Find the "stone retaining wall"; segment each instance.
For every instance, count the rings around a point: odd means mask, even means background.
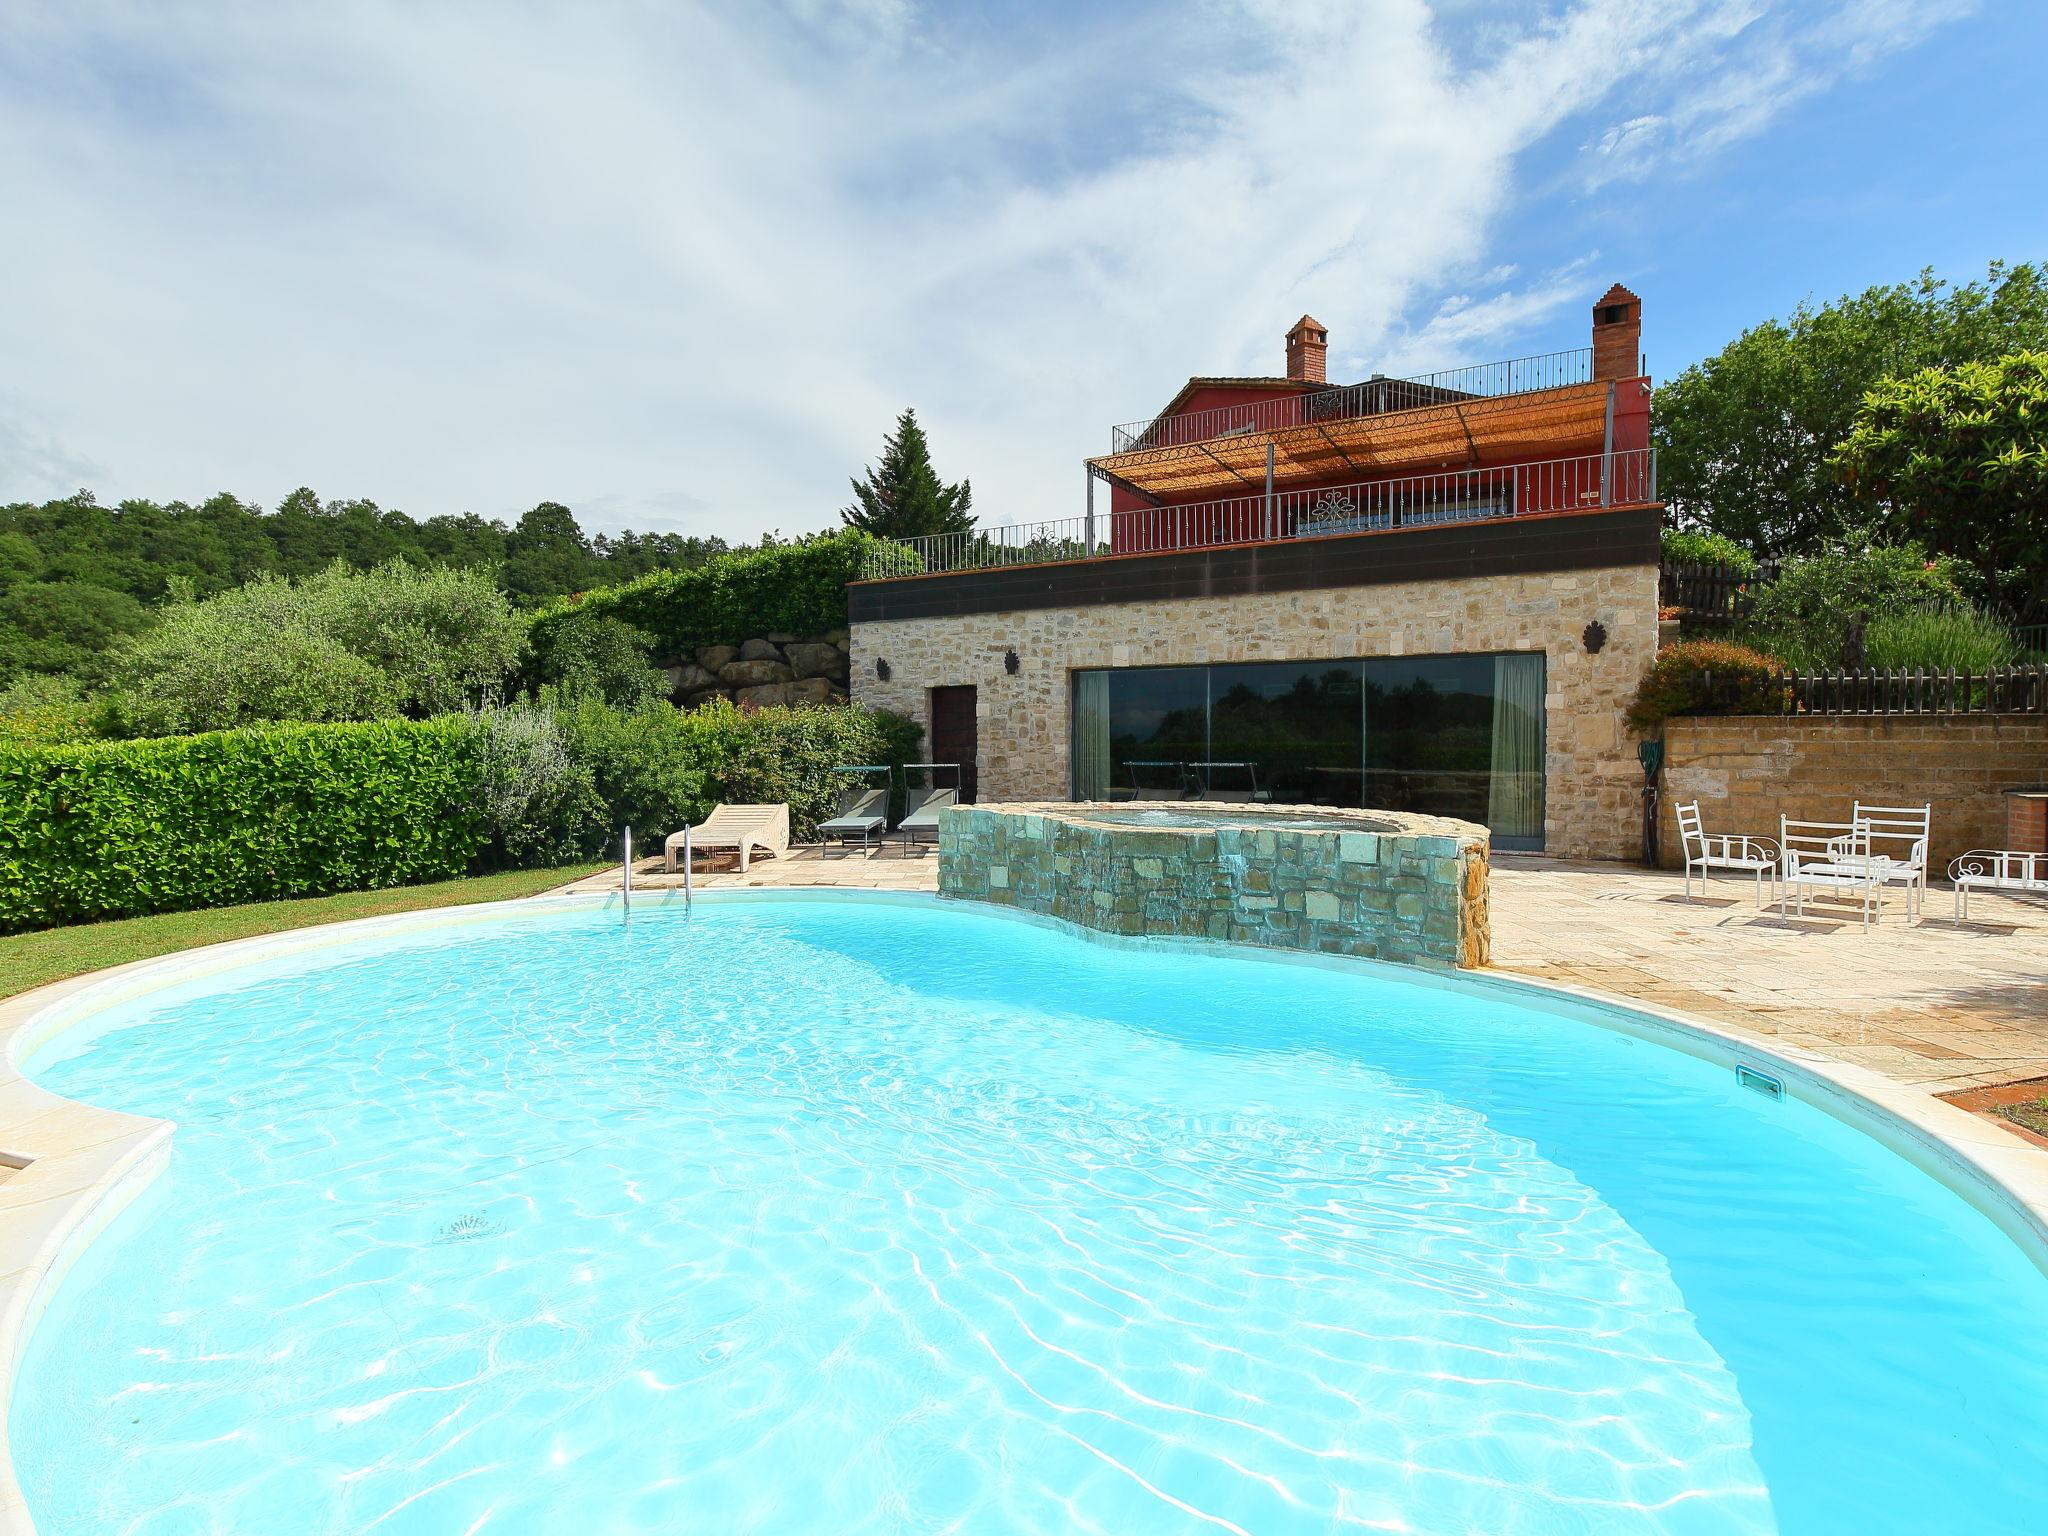
[[[830,702],[846,698],[849,672],[848,632],[842,629],[812,638],[774,632],[739,644],[698,647],[692,654],[655,662],[667,675],[672,703],[690,709],[719,697],[754,706]]]
[[[1158,805],[1037,803],[956,807],[941,813],[938,887],[942,895],[1016,907],[1110,933],[1212,939],[1450,968],[1485,966],[1489,957],[1487,833],[1483,827],[1444,818],[1361,811],[1316,811],[1316,819],[1355,824],[1303,829],[1258,824],[1286,816],[1233,804],[1176,802]],[[1210,828],[1119,826],[1088,820],[1091,813],[1125,815],[1136,811],[1205,815],[1242,823]]]
[[[1776,837],[1780,813],[1795,819],[1847,821],[1856,800],[1889,805],[1933,804],[1930,871],[1939,877],[1950,859],[1970,849],[2005,845],[2005,788],[2048,782],[2048,718],[2036,716],[1960,715],[1912,717],[1819,717],[1737,716],[1670,719],[1666,724],[1660,855],[1668,866],[1682,862],[1674,807],[1697,798],[1706,830]]]

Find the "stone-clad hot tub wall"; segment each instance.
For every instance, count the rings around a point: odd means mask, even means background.
[[[942,895],[1011,906],[1114,934],[1216,939],[1441,967],[1483,967],[1489,956],[1487,832],[1458,820],[1385,812],[1172,802],[1151,804],[996,804],[951,808],[941,814],[938,887]],[[1221,826],[1121,826],[1090,818],[1156,812],[1215,819]],[[1314,828],[1280,826],[1292,817],[1314,818]]]

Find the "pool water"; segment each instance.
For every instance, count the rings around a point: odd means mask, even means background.
[[[2048,1469],[2048,1282],[1983,1216],[1931,1179],[1815,1109],[1742,1090],[1729,1069],[1481,992],[1381,973],[1095,945],[1063,932],[939,904],[792,900],[617,913],[555,908],[270,960],[121,1005],[112,1027],[29,1066],[58,1092],[179,1122],[171,1171],[80,1261],[30,1345],[11,1423],[18,1470],[42,1533],[976,1532],[1845,1533],[2039,1531]]]

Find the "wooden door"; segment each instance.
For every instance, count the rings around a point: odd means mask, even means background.
[[[978,748],[976,716],[978,691],[974,685],[933,687],[930,691],[930,712],[929,761],[960,765],[959,799],[962,804],[975,802],[977,787],[976,757]],[[942,774],[937,780],[942,786],[951,781]]]

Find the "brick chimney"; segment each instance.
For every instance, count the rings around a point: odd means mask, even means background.
[[[1641,370],[1641,300],[1623,285],[1615,284],[1594,304],[1592,329],[1593,373],[1594,380],[1611,380],[1637,377]]]
[[[1327,329],[1310,316],[1304,315],[1286,335],[1287,376],[1291,379],[1320,383],[1326,382]]]

